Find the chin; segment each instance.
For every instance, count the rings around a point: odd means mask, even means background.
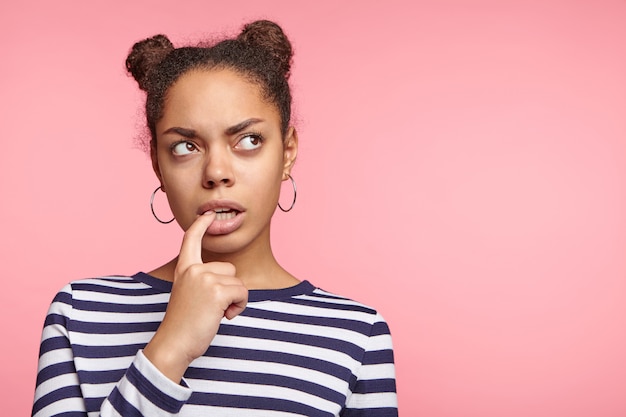
[[[235,232],[229,234],[205,236],[202,247],[204,251],[214,255],[221,256],[235,255],[243,252],[250,248],[253,244],[253,241],[245,240],[237,237]]]

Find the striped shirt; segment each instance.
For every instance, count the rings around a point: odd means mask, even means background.
[[[388,326],[378,313],[365,305],[328,293],[304,281],[293,287],[279,290],[253,290],[249,292],[249,301],[243,313],[231,320],[224,319],[207,352],[191,363],[179,385],[163,375],[142,353],[164,316],[172,284],[141,272],[131,277],[114,276],[76,281],[63,288],[53,300],[44,324],[32,416],[75,416],[244,416],[249,417],[308,416],[385,417],[398,415],[392,344]]]

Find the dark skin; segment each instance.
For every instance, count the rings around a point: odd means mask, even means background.
[[[162,117],[157,124],[157,144],[152,153],[153,167],[167,196],[176,220],[185,232],[179,255],[149,274],[173,282],[171,297],[162,323],[144,350],[146,357],[171,380],[178,383],[191,362],[208,350],[223,318],[232,319],[242,312],[247,302],[249,289],[274,289],[292,287],[300,282],[280,266],[273,255],[270,243],[270,223],[277,204],[281,182],[287,179],[297,155],[297,134],[291,127],[285,136],[281,134],[281,120],[277,107],[263,98],[260,87],[230,70],[196,70],[184,74],[169,90]]]

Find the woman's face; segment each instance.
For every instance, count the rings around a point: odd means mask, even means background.
[[[204,212],[211,210],[219,213],[203,238],[204,251],[216,254],[236,253],[260,245],[269,245],[269,225],[278,201],[281,181],[287,178],[297,153],[297,136],[291,127],[283,143],[279,113],[275,105],[263,99],[260,88],[232,70],[194,70],[185,74],[168,90],[161,119],[156,125],[157,143],[152,152],[153,165],[177,221],[185,231]]]

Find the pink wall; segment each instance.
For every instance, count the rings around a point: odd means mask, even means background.
[[[626,3],[622,1],[362,1],[358,2],[228,1],[224,7],[208,1],[38,1],[28,0],[0,6],[0,109],[1,271],[4,282],[0,303],[3,337],[0,360],[3,415],[27,415],[32,397],[40,330],[47,306],[56,291],[67,281],[87,276],[150,270],[176,253],[181,234],[175,225],[163,226],[152,219],[147,203],[156,184],[147,157],[131,147],[140,119],[141,96],[122,70],[127,49],[138,39],[163,31],[179,42],[226,29],[231,31],[253,18],[266,17],[280,21],[297,47],[293,80],[302,147],[295,173],[300,196],[294,212],[276,215],[274,239],[277,256],[291,272],[322,287],[376,306],[391,324],[396,350],[401,413],[405,416],[604,416],[626,416]]]

